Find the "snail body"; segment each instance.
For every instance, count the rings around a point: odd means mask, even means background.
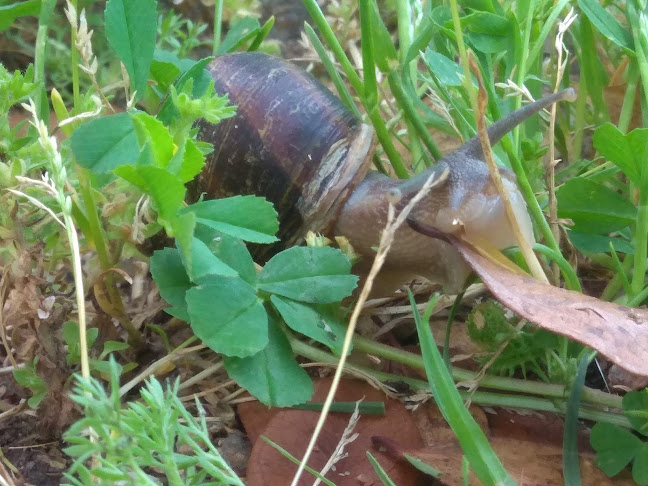
[[[202,195],[209,198],[246,194],[264,196],[276,206],[280,223],[279,237],[283,245],[298,243],[308,230],[346,237],[365,262],[370,263],[386,221],[390,194],[399,193],[405,201],[414,196],[432,174],[440,181],[413,210],[412,217],[447,234],[465,231],[468,235],[485,238],[500,249],[516,244],[500,198],[491,180],[478,137],[473,138],[429,169],[409,180],[399,181],[370,170],[374,139],[372,128],[363,123],[336,97],[311,76],[282,60],[261,53],[239,53],[218,57],[208,66],[218,94],[229,94],[230,101],[238,107],[236,116],[215,125],[199,122],[199,138],[215,145],[202,172],[189,188],[189,197],[195,200]],[[417,275],[442,284],[449,291],[459,290],[470,270],[451,244],[421,235],[406,226],[399,228],[382,274],[384,294]],[[491,143],[495,143],[511,129],[533,114],[557,101],[574,96],[570,89],[527,105],[490,126],[488,130]],[[504,181],[527,239],[533,240],[532,226],[522,197],[510,172],[502,171]],[[265,253],[257,254],[262,260],[282,248],[266,246]]]

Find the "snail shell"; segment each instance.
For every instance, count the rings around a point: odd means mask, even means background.
[[[236,116],[214,125],[204,121],[199,122],[199,139],[212,142],[215,150],[207,158],[204,170],[189,188],[189,200],[197,200],[203,193],[209,198],[254,194],[264,196],[273,203],[279,215],[280,227],[278,236],[283,248],[299,241],[308,230],[327,232],[355,187],[363,180],[370,164],[374,143],[373,129],[363,123],[335,96],[310,75],[280,59],[260,53],[237,53],[216,58],[208,67],[218,94],[229,94],[230,102],[238,107]],[[254,253],[263,260],[282,248],[267,245]]]

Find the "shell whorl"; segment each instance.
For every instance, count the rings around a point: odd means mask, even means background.
[[[199,122],[199,139],[211,142],[215,149],[207,158],[205,169],[189,188],[189,198],[195,200],[203,193],[209,198],[251,194],[264,196],[274,204],[280,219],[279,238],[284,246],[294,244],[309,230],[324,231],[332,225],[337,214],[355,186],[363,179],[370,163],[373,146],[373,130],[365,125],[336,97],[310,75],[280,59],[262,53],[239,53],[217,57],[208,67],[215,84],[215,92],[229,95],[230,102],[238,107],[236,116],[214,125],[204,121]],[[269,248],[270,255],[281,248]]]

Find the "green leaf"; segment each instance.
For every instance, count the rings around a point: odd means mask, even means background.
[[[66,360],[69,365],[80,363],[80,347],[79,324],[73,321],[68,321],[64,323],[62,331],[63,339],[67,346]],[[88,348],[92,347],[98,336],[99,329],[95,327],[92,327],[86,330],[86,339]]]
[[[615,191],[602,184],[582,178],[573,178],[561,186],[557,192],[558,206],[558,217],[571,219],[574,223],[573,229],[580,232],[596,234],[605,234],[622,229],[635,222],[637,210],[634,205]]]
[[[192,284],[185,270],[179,250],[171,248],[166,248],[162,250],[155,251],[150,260],[150,267],[152,276],[158,287],[160,294],[172,307],[164,310],[169,314],[189,323],[189,317],[185,296],[188,290],[192,288]]]
[[[459,86],[462,84],[461,77],[463,75],[461,69],[457,63],[438,53],[427,48],[424,54],[423,59],[429,69],[438,79],[441,84],[448,86]]]
[[[134,91],[137,91],[136,101],[144,95],[155,48],[157,29],[157,2],[153,0],[109,0],[106,5],[105,12],[105,29],[107,39],[114,50],[126,68]]]
[[[180,179],[166,170],[158,167],[146,165],[123,165],[114,170],[115,174],[121,177],[136,186],[143,192],[151,196],[154,209],[158,212],[158,221],[165,226],[170,237],[175,235],[169,223],[175,218],[183,204],[186,190],[184,185]]]
[[[104,343],[104,347],[100,357],[103,359],[109,354],[113,352],[125,350],[130,347],[128,343],[116,341],[107,341]]]
[[[507,18],[499,15],[486,12],[476,12],[467,16],[462,19],[462,24],[468,28],[469,32],[466,37],[476,50],[485,53],[500,53],[506,51],[511,47],[512,24]]]
[[[374,470],[381,481],[385,486],[396,486],[389,476],[372,454],[367,450],[366,455]]]
[[[341,301],[345,297],[351,294],[357,283],[357,277],[349,274],[351,265],[345,255],[337,249],[326,247],[293,247],[276,255],[267,262],[260,275],[258,288],[268,292],[302,302],[323,304]]]
[[[610,477],[616,475],[630,463],[637,453],[642,444],[640,440],[631,432],[618,426],[602,422],[594,425],[590,438],[590,443],[597,453],[594,463]]]
[[[632,475],[633,479],[638,485],[643,486],[648,485],[648,443],[643,443],[635,456],[632,471]]]
[[[30,397],[27,402],[30,408],[35,409],[37,408],[42,401],[46,396],[48,392],[46,391],[42,391],[44,392],[37,393]]]
[[[586,253],[609,253],[610,249],[609,245],[611,242],[616,252],[627,254],[634,254],[634,247],[628,242],[620,238],[600,235],[594,235],[571,230],[568,232],[571,243],[580,251]]]
[[[597,353],[590,350],[582,355],[578,364],[577,372],[574,377],[567,405],[563,437],[563,475],[565,479],[565,484],[577,486],[581,484],[581,474],[579,457],[578,433],[580,428],[579,415],[581,400],[587,370],[590,363]]]
[[[186,83],[191,79],[192,85],[192,98],[200,98],[206,91],[209,84],[213,81],[211,76],[205,68],[213,58],[207,57],[196,62],[188,70],[181,75],[174,85],[178,93],[181,92]],[[170,125],[178,116],[178,112],[170,96],[166,99],[156,117],[166,125]]]
[[[228,198],[198,202],[184,209],[183,212],[193,212],[196,216],[197,223],[237,238],[256,243],[270,243],[278,240],[274,235],[278,230],[277,214],[271,203],[263,198],[254,196],[235,196]]]
[[[156,62],[159,63],[161,68],[166,69],[168,68],[162,65],[169,65],[174,67],[177,73],[171,80],[171,71],[167,72],[161,79],[168,83],[164,91],[165,91],[172,82],[182,73],[186,72],[196,64],[195,60],[185,58],[181,58],[174,52],[161,49],[156,49],[154,52],[154,58],[152,66],[152,74],[153,72],[153,67]],[[159,79],[155,78],[154,79],[159,81]]]
[[[613,15],[608,12],[605,8],[601,6],[598,0],[578,0],[578,4],[583,13],[586,15],[591,22],[602,34],[620,47],[631,50],[633,49],[633,44],[632,37],[629,31],[623,28]]]
[[[252,41],[249,45],[247,49],[248,52],[256,51],[262,43],[270,33],[274,25],[275,21],[275,17],[271,16],[258,30]]]
[[[158,167],[165,168],[168,166],[174,154],[175,147],[173,139],[167,127],[154,117],[144,112],[131,115],[137,132],[140,137],[139,143],[142,147],[148,142],[151,148],[153,159],[153,164]]]
[[[327,346],[337,355],[341,353],[346,328],[326,313],[320,312],[312,307],[292,300],[272,295],[270,299],[272,303],[290,328]]]
[[[633,183],[643,190],[648,189],[643,186],[643,176],[645,172],[645,162],[648,156],[648,129],[636,129],[625,136],[616,126],[608,122],[602,125],[595,130],[593,137],[594,146],[601,155],[615,164],[624,172]]]
[[[648,390],[645,389],[641,391],[634,391],[628,392],[623,398],[622,405],[626,416],[634,429],[643,435],[648,437]]]
[[[152,85],[160,96],[167,92],[172,83],[179,77],[182,71],[175,61],[180,61],[177,57],[170,59],[167,57],[175,54],[165,51],[155,50],[153,60],[151,64],[150,75],[151,80],[156,84]]]
[[[237,358],[226,358],[224,362],[228,375],[265,405],[276,407],[287,407],[303,403],[310,399],[313,393],[312,381],[308,375],[296,362],[288,341],[275,322],[271,320],[268,330],[269,341],[267,346],[261,351],[253,356],[241,359]]]
[[[487,54],[496,54],[507,51],[511,47],[510,39],[507,37],[491,35],[492,34],[470,33],[465,36],[472,47],[477,51]]]
[[[19,1],[9,4],[0,6],[0,32],[7,30],[17,18],[27,16],[36,16],[39,14],[41,7],[41,0],[22,0],[24,1]]]
[[[579,33],[580,53],[579,65],[581,74],[587,79],[586,92],[591,99],[591,103],[594,109],[594,119],[597,121],[609,121],[610,118],[607,103],[603,95],[604,89],[608,84],[609,80],[609,76],[602,62],[601,58],[597,49],[598,41],[595,37],[591,22],[585,17],[581,17]]]
[[[373,47],[375,54],[375,61],[377,66],[383,73],[387,73],[398,67],[398,55],[390,34],[381,17],[376,1],[372,0],[370,4],[372,30],[373,38]]]
[[[268,344],[268,318],[265,310],[252,287],[238,277],[211,276],[208,283],[191,289],[185,294],[192,328],[197,336],[212,349],[227,356],[246,357],[257,353]]]
[[[176,246],[179,248],[183,255],[183,258],[187,261],[191,261],[191,242],[194,236],[196,226],[195,217],[192,213],[187,213],[185,214],[180,214],[175,218],[171,222],[174,237],[176,242]]]
[[[184,183],[191,181],[202,169],[205,163],[205,158],[203,154],[199,149],[195,141],[191,139],[185,139],[171,160],[167,168],[170,172],[176,174]]]
[[[215,275],[234,277],[238,276],[237,271],[218,258],[203,241],[198,238],[194,237],[191,242],[191,248],[189,253],[192,257],[189,263],[183,255],[185,267],[189,276],[194,283],[199,284],[208,282],[210,276]]]
[[[216,54],[219,55],[233,51],[239,46],[248,40],[251,39],[257,35],[260,29],[260,25],[258,21],[251,17],[245,17],[230,26],[226,35],[218,47]]]
[[[437,478],[441,475],[441,471],[438,470],[420,459],[415,457],[408,454],[403,454],[404,458],[413,466],[418,470],[430,476]]]
[[[78,163],[94,173],[106,173],[122,165],[135,163],[139,159],[140,151],[133,121],[128,113],[121,113],[92,120],[76,129],[73,133],[71,139],[71,148]]]
[[[257,274],[254,262],[247,247],[241,240],[221,233],[205,226],[201,226],[196,229],[195,236],[203,241],[213,253],[217,257],[226,264],[237,272],[240,277],[250,285],[255,286],[257,279]]]
[[[3,95],[0,98],[0,113],[6,114],[12,106],[25,99],[35,91],[41,88],[39,83],[34,83],[34,69],[32,64],[23,72],[17,70],[11,73],[3,67],[0,62],[0,91]],[[14,127],[13,132],[15,135],[15,131],[20,125],[20,123]]]
[[[481,11],[483,12],[476,12],[464,17],[462,23],[470,32],[490,35],[495,36],[508,36],[511,32],[511,23],[506,17],[491,13]]]

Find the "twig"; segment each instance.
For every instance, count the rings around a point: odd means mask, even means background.
[[[185,347],[198,339],[192,336],[171,352],[153,363],[131,380],[119,388],[119,396],[122,397],[140,382],[146,379],[150,376],[162,365],[175,359],[182,354],[186,354],[200,350],[205,349],[207,346],[203,344],[188,348]]]

